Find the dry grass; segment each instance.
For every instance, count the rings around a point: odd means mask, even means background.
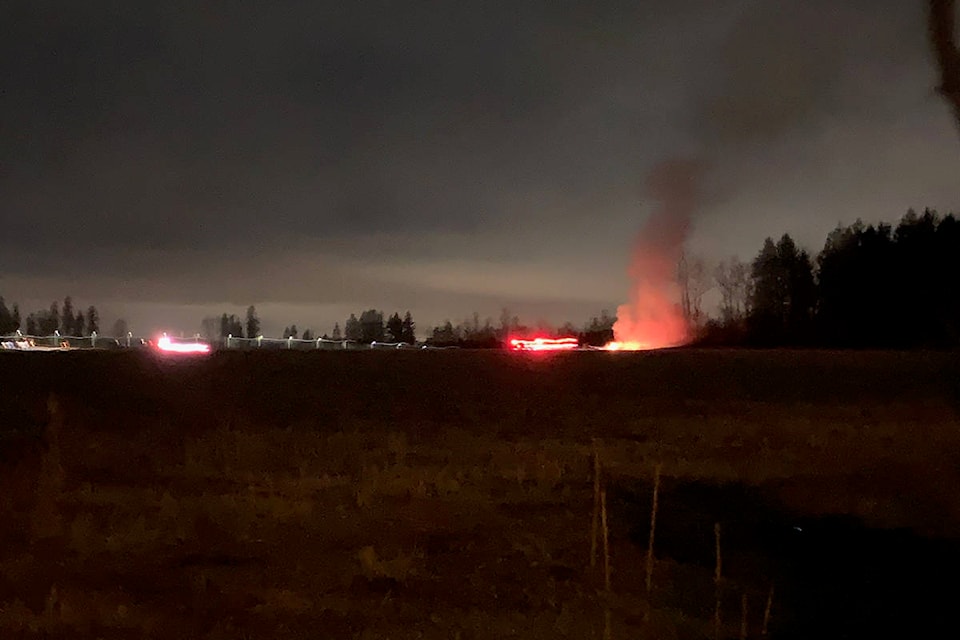
[[[657,605],[650,605],[654,545],[633,545],[613,497],[619,485],[656,478],[742,482],[755,485],[812,476],[833,483],[894,464],[910,482],[906,488],[882,482],[826,495],[813,480],[783,488],[785,500],[801,510],[855,513],[889,524],[918,524],[916,506],[936,502],[939,527],[957,527],[960,510],[937,490],[956,469],[957,418],[949,395],[893,393],[878,364],[859,363],[883,398],[841,381],[855,395],[785,392],[767,379],[778,374],[792,384],[824,384],[818,362],[800,362],[800,375],[787,376],[775,361],[761,361],[768,374],[754,383],[734,362],[733,381],[710,378],[724,369],[709,359],[686,371],[673,361],[646,360],[654,375],[624,359],[559,364],[464,353],[419,360],[407,354],[350,354],[353,360],[296,354],[301,360],[233,360],[231,369],[215,359],[197,369],[155,372],[124,359],[113,369],[97,369],[97,387],[58,391],[59,402],[45,407],[46,395],[23,389],[22,403],[36,402],[45,424],[41,445],[2,466],[25,488],[22,496],[0,500],[0,637],[310,637],[321,627],[333,637],[679,637],[712,635],[710,571],[697,573],[657,556]],[[348,365],[380,395],[371,407],[356,390],[307,397],[279,395],[277,366],[291,364],[290,374],[325,379]],[[264,388],[256,405],[223,383],[241,373]],[[707,584],[702,611],[684,612],[669,599]],[[122,375],[138,403],[113,406],[97,388],[118,389]],[[416,375],[418,388],[388,386],[401,371]],[[907,372],[939,371],[940,363],[905,364]],[[463,381],[448,375],[453,364],[474,369]],[[138,365],[151,376],[131,383],[131,368]],[[602,550],[604,579],[590,571]],[[593,511],[591,545],[584,540]],[[765,630],[770,616],[770,597],[763,615]]]

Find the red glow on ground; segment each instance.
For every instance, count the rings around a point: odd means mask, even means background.
[[[579,346],[579,339],[570,337],[566,338],[541,338],[525,339],[514,338],[509,341],[509,348],[513,351],[564,351],[577,349]]]
[[[210,346],[202,343],[176,343],[171,341],[167,336],[163,336],[156,343],[157,349],[163,352],[170,353],[210,353]]]
[[[624,342],[612,341],[603,346],[603,349],[609,351],[639,351],[655,349],[659,347],[646,342],[626,341]]]

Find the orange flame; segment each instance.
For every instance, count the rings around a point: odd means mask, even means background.
[[[655,349],[656,347],[644,342],[624,342],[612,341],[603,346],[603,349],[609,351],[637,351]]]
[[[677,271],[697,200],[696,182],[703,169],[698,163],[678,160],[662,163],[653,169],[647,180],[647,190],[660,204],[647,220],[638,238],[629,272],[633,282],[628,303],[619,307],[614,328],[614,341],[606,345],[605,349],[614,351],[655,349],[682,345],[688,341],[688,326],[679,303],[680,289],[677,280]]]

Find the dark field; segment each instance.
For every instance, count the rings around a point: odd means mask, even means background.
[[[0,637],[101,638],[711,638],[719,591],[721,637],[760,637],[772,587],[769,638],[930,637],[953,626],[960,595],[960,371],[955,354],[693,350],[653,353],[576,353],[520,356],[498,352],[223,352],[204,359],[164,359],[144,353],[0,353]],[[598,530],[596,562],[591,566],[595,450],[607,503],[610,590],[605,589],[602,525]],[[662,464],[651,593],[644,585],[654,468]],[[721,532],[722,578],[714,582],[717,522]]]

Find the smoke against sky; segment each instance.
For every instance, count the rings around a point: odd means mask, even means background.
[[[349,310],[410,308],[422,326],[479,312],[496,318],[502,305],[532,320],[581,321],[623,301],[632,241],[645,222],[644,177],[663,159],[689,155],[710,162],[690,247],[708,258],[754,255],[765,236],[790,232],[814,252],[837,221],[896,219],[910,206],[956,210],[960,153],[948,111],[933,90],[936,79],[927,50],[922,3],[893,0],[828,0],[624,2],[415,3],[333,2],[210,5],[187,2],[132,3],[6,2],[0,8],[0,294],[34,308],[67,295],[128,318],[132,327],[197,329],[200,312],[239,311],[252,303],[262,308],[267,332],[292,322],[327,330]]]
[[[631,283],[628,302],[618,308],[613,338],[619,343],[631,345],[635,348],[660,348],[680,345],[688,339],[688,327],[679,304],[680,296],[677,279],[677,271],[694,218],[704,166],[696,161],[672,159],[655,166],[646,181],[647,193],[657,204],[641,230],[633,251],[629,272]]]

